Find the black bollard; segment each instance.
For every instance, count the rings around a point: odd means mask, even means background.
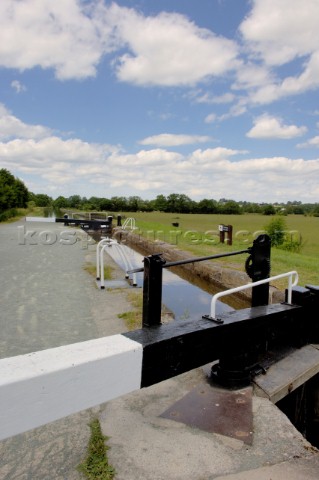
[[[162,258],[161,254],[154,254],[144,258],[144,271],[143,294],[143,327],[149,327],[159,325],[161,324],[162,287],[162,281],[163,265],[167,262]]]

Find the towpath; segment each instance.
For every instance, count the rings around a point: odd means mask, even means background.
[[[61,224],[51,223],[26,222],[23,220],[9,224],[0,224],[0,261],[1,267],[0,290],[0,358],[8,357],[119,333],[125,331],[125,326],[117,314],[131,309],[124,295],[106,290],[102,292],[95,285],[94,277],[85,270],[87,264],[95,261],[95,246],[87,242],[85,232],[65,227]],[[86,411],[0,443],[0,480],[78,480],[83,477],[76,471],[76,467],[84,456],[89,436],[88,424],[93,411]],[[124,276],[123,272],[113,264],[115,275]]]

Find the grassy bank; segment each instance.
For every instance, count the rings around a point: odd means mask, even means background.
[[[261,233],[273,217],[255,214],[237,215],[224,215],[174,214],[158,212],[135,212],[133,213],[125,213],[125,217],[135,217],[137,228],[136,233],[155,241],[163,241],[174,244],[179,248],[191,252],[195,256],[199,256],[244,249],[252,245],[253,240]],[[284,217],[289,235],[301,240],[302,246],[300,253],[294,253],[277,248],[272,248],[271,259],[271,274],[274,275],[292,270],[297,270],[300,277],[299,284],[303,285],[308,283],[319,284],[319,217],[307,217],[300,215],[290,215]],[[219,240],[219,232],[218,228],[220,224],[233,225],[233,245],[221,244]],[[243,271],[247,254],[218,260],[224,266]],[[286,286],[285,279],[277,287]]]
[[[11,223],[20,219],[26,216],[40,216],[38,217],[44,216],[44,207],[40,207],[30,206],[32,207],[24,208],[16,208],[4,211],[5,212],[0,213],[0,223]]]

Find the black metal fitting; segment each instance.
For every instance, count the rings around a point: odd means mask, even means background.
[[[161,325],[162,288],[162,277],[163,267],[166,262],[162,257],[162,254],[154,254],[144,258],[144,271],[143,294],[143,327],[147,327]]]
[[[271,240],[269,236],[265,234],[260,235],[254,240],[253,245],[250,249],[250,255],[247,259],[245,265],[247,275],[255,282],[269,278],[270,270],[270,262]],[[269,283],[266,283],[252,288],[252,307],[257,306],[268,305],[269,299]]]
[[[300,315],[299,328],[299,337],[301,343],[319,343],[319,322],[317,321],[319,308],[319,286],[313,285],[307,285],[304,287],[296,286],[292,288],[292,304],[302,307],[302,314]],[[286,300],[287,302],[288,290],[285,291]]]

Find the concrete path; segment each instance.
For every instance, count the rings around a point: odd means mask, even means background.
[[[109,436],[109,460],[117,471],[116,480],[284,480],[317,480],[319,476],[319,452],[311,446],[276,407],[266,399],[253,396],[253,441],[251,445],[227,436],[206,432],[160,416],[168,408],[205,380],[203,369],[198,369],[149,388],[141,390],[102,405],[94,410],[86,411],[0,443],[0,480],[81,480],[76,467],[84,456],[89,434],[87,424],[93,414],[98,414],[105,435]],[[96,290],[94,280],[83,268],[86,262],[94,260],[94,247],[83,248],[81,240],[70,246],[59,241],[65,228],[56,224],[18,224],[0,225],[0,257],[2,273],[0,288],[1,310],[1,353],[2,357],[122,332],[125,328],[117,318],[117,313],[131,309],[120,293]],[[36,232],[30,238],[20,227],[26,227]],[[53,238],[55,234],[58,240],[51,245],[40,244]],[[52,236],[41,234],[44,230],[55,232]]]
[[[1,267],[0,290],[0,357],[3,358],[114,334],[125,331],[125,326],[116,314],[132,309],[130,305],[119,292],[101,291],[96,288],[94,276],[90,275],[84,268],[87,263],[95,262],[95,246],[87,242],[84,232],[53,223],[28,223],[21,221],[9,224],[0,224],[0,261]],[[86,411],[5,441],[0,442],[0,480],[78,480],[83,477],[75,470],[84,456],[89,436],[88,424],[94,412]],[[124,278],[124,273],[113,264],[116,278]]]
[[[109,454],[110,461],[117,471],[117,480],[265,480],[319,480],[319,454],[300,434],[281,411],[267,399],[253,396],[252,408],[253,414],[253,441],[251,446],[240,440],[219,434],[206,432],[169,419],[161,417],[162,413],[181,399],[196,386],[205,382],[205,374],[201,368],[156,385],[109,402],[104,407],[100,417],[103,429],[110,437],[108,443],[110,447]]]
[[[83,267],[89,262],[95,262],[95,246],[85,241],[86,234],[80,230],[70,229],[62,224],[21,222],[0,226],[0,248],[1,270],[0,298],[1,302],[0,323],[1,328],[0,351],[1,358],[90,339],[123,331],[124,325],[117,320],[117,325],[109,326],[109,320],[113,314],[112,309],[113,303],[95,287],[94,277],[88,274]],[[68,244],[63,239],[70,238],[72,243]],[[56,240],[53,244],[44,243]],[[71,232],[78,235],[72,237]],[[114,311],[118,312],[118,305]],[[108,321],[104,320],[107,314]],[[64,232],[68,232],[68,238]],[[82,234],[83,240],[79,240]]]

